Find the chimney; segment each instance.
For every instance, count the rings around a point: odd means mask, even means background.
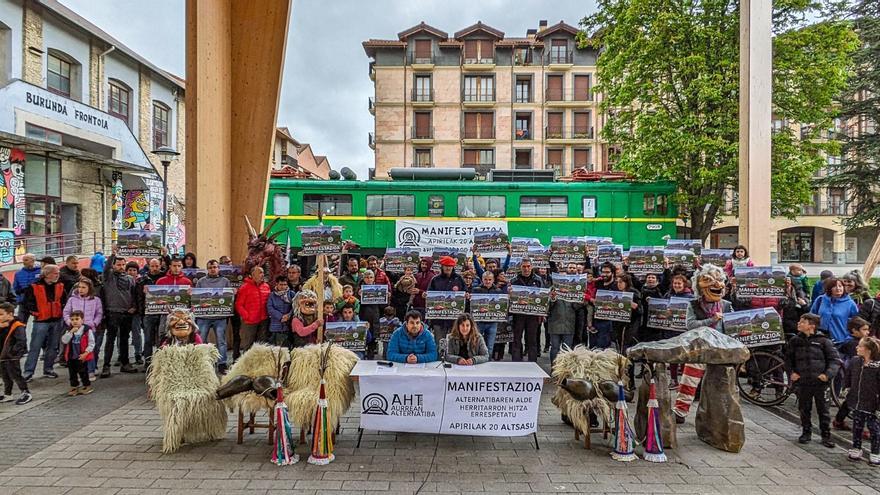
[[[537,30],[535,29],[528,29],[527,32],[527,38],[531,40],[534,40],[536,36],[537,32]]]
[[[540,20],[539,23],[538,33],[543,31],[547,28],[548,22],[547,20]]]

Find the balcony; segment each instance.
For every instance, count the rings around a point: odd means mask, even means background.
[[[549,70],[569,70],[573,65],[573,53],[568,51],[561,53],[549,53],[545,55],[545,64]]]
[[[534,56],[531,50],[516,49],[514,53],[514,66],[530,66],[534,65]]]
[[[373,132],[369,132],[371,133],[368,133],[368,145],[371,149],[375,150],[376,148],[376,143],[375,136]]]
[[[368,109],[370,113],[370,114],[375,115],[375,98],[373,97],[369,97],[368,100]]]
[[[415,88],[411,90],[411,98],[410,100],[413,106],[433,106],[434,102],[434,94],[432,89],[423,89]]]
[[[490,57],[482,58],[463,58],[461,67],[463,71],[490,71],[495,69],[496,59],[494,55]]]
[[[369,76],[372,81],[375,81],[376,77],[376,75],[375,62],[370,62],[369,65]]]
[[[803,205],[801,208],[801,215],[806,216],[847,216],[852,213],[852,209],[847,206],[841,199],[824,199],[815,202],[809,205]]]
[[[415,53],[410,53],[408,60],[413,71],[429,71],[433,70],[434,66],[433,53],[427,57],[416,57]]]
[[[462,126],[462,139],[465,144],[491,144],[495,139],[495,130],[494,126],[490,128],[483,128],[479,126]]]
[[[416,128],[416,126],[412,126],[411,129],[410,138],[413,144],[432,144],[434,137],[434,128],[430,127],[419,129]]]
[[[549,106],[574,107],[580,106],[593,101],[593,94],[591,90],[584,92],[577,92],[572,89],[559,89],[547,88],[544,95],[545,103]]]
[[[567,127],[547,126],[544,130],[544,137],[546,141],[558,144],[563,144],[576,143],[582,141],[594,139],[594,129],[592,126],[588,127],[582,127],[578,126],[572,127]]]
[[[490,92],[484,91],[464,91],[462,94],[462,101],[464,106],[469,107],[490,107],[495,105],[496,98],[494,90]]]

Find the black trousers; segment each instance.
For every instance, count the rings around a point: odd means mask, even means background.
[[[13,384],[17,385],[21,392],[27,392],[28,390],[27,382],[23,378],[20,362],[20,359],[12,359],[8,360],[0,361],[0,375],[4,384],[4,395],[11,395],[13,387]]]
[[[68,367],[69,379],[71,387],[79,387],[81,382],[83,386],[89,386],[91,385],[88,372],[88,368],[86,362],[76,359],[68,359]]]
[[[862,445],[862,438],[863,430],[867,425],[870,435],[870,442],[871,444],[870,453],[874,455],[880,454],[880,421],[873,412],[859,411],[854,411],[853,418],[853,428],[852,432],[853,436],[852,445],[853,449],[861,449]]]
[[[811,432],[811,424],[812,408],[814,401],[819,417],[820,431],[823,437],[830,435],[830,418],[829,407],[826,398],[826,391],[829,383],[797,384],[796,393],[798,399],[801,423],[804,432]]]
[[[513,340],[511,344],[511,349],[512,361],[517,362],[522,361],[523,353],[522,345],[523,339],[523,335],[525,334],[527,356],[529,361],[536,362],[539,348],[540,317],[529,315],[522,315],[518,314],[513,316],[512,322],[513,330]]]
[[[104,361],[103,366],[109,368],[112,362],[113,353],[113,349],[118,338],[119,342],[119,354],[121,365],[129,365],[129,341],[132,323],[132,315],[128,313],[124,313],[110,312],[105,320],[106,326],[106,330],[104,342],[105,347],[104,352]]]

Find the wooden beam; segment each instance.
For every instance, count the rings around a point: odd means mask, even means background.
[[[880,261],[880,232],[869,254],[866,259],[863,269],[863,275],[866,282],[870,285],[870,280],[876,267]]]

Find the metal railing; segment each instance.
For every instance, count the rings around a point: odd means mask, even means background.
[[[495,102],[495,92],[475,91],[464,91],[462,94],[462,98],[464,102]]]
[[[567,51],[564,53],[552,53],[552,51],[545,54],[545,62],[548,64],[573,64],[573,52]]]
[[[434,102],[434,93],[432,89],[419,89],[415,88],[411,90],[411,102]]]
[[[375,98],[373,97],[369,97],[368,100],[368,109],[371,113],[372,112],[375,110]]]
[[[376,144],[374,132],[369,132],[368,135],[368,146],[373,149],[375,149],[375,144]]]
[[[565,127],[547,126],[544,130],[544,135],[545,139],[593,139],[594,135],[594,129],[592,126],[588,127],[582,127],[578,126],[572,127]]]
[[[846,216],[851,214],[851,208],[849,208],[841,201],[831,201],[827,200],[821,200],[809,205],[803,205],[801,208],[801,215],[818,216]]]
[[[490,57],[474,58],[466,58],[462,57],[462,64],[473,65],[485,64],[486,65],[492,65],[496,63],[496,58],[494,54]]]
[[[531,126],[527,129],[514,129],[514,140],[520,141],[521,140],[530,140],[534,139],[534,138]]]
[[[492,128],[488,129],[481,128],[481,126],[462,126],[462,139],[495,139],[495,130],[494,125]]]
[[[546,88],[545,91],[545,101],[550,102],[568,102],[585,101],[583,102],[593,101],[593,93],[589,89],[585,92],[568,89]]]
[[[476,173],[482,176],[487,175],[490,171],[495,169],[495,163],[487,164],[486,163],[480,164],[471,164],[465,163],[461,166],[475,169]]]
[[[104,250],[105,244],[109,247],[110,239],[105,240],[100,232],[81,232],[79,233],[68,233],[44,235],[22,235],[16,238],[16,250],[21,253],[33,253],[39,259],[48,256],[55,257],[58,263],[64,262],[58,258],[70,255],[91,255],[100,250]]]
[[[417,129],[417,126],[411,126],[411,139],[433,139],[434,135],[434,128],[430,127],[421,129]]]
[[[415,52],[411,52],[409,58],[409,62],[412,64],[433,64],[434,60],[433,53],[426,57],[417,57]]]

